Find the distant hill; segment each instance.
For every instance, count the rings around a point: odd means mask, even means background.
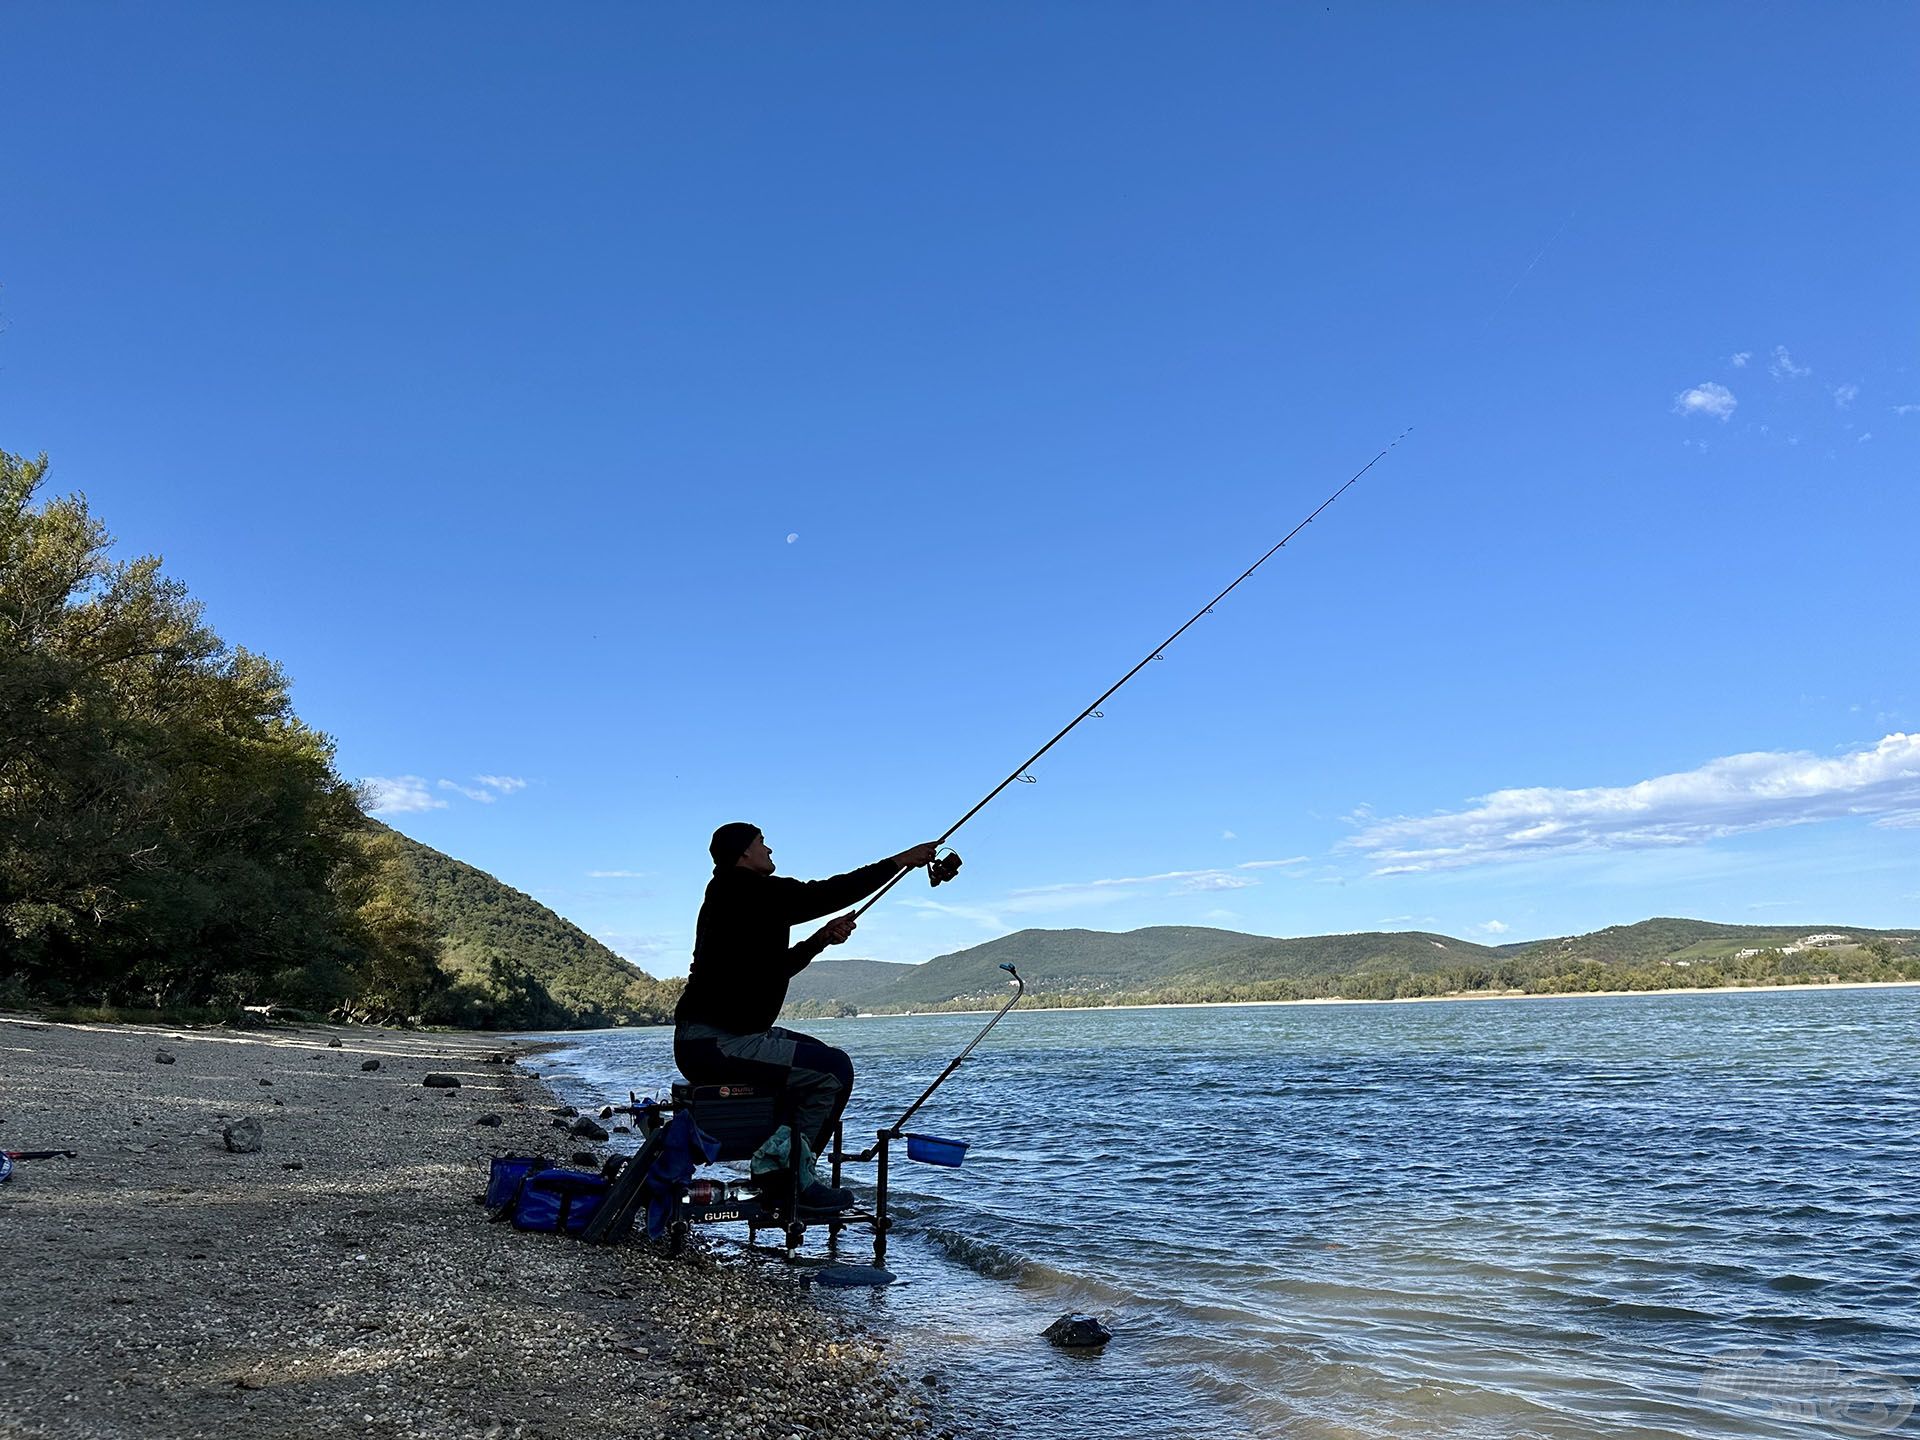
[[[915,1008],[999,995],[1008,982],[999,965],[1010,960],[1028,973],[1030,990],[1107,993],[1136,989],[1160,981],[1183,966],[1214,960],[1261,941],[1263,937],[1202,927],[1153,927],[1122,933],[1081,930],[1027,929],[966,950],[943,955],[908,969],[882,987],[856,997],[863,1007]]]
[[[682,982],[655,979],[531,897],[492,876],[387,827],[381,827],[398,842],[419,910],[443,940],[442,962],[454,985],[426,1018],[433,1022],[489,1028],[555,1029],[661,1023],[669,1019]]]
[[[808,1003],[833,1004],[859,993],[879,989],[903,973],[918,968],[910,964],[856,958],[841,960],[816,960],[790,981],[787,994],[788,1004]]]
[[[1578,936],[1494,947],[1431,932],[1379,932],[1283,939],[1196,927],[1151,927],[1123,933],[1082,930],[1026,930],[913,966],[845,970],[788,993],[795,1015],[817,1015],[847,1008],[879,1012],[980,1007],[1006,993],[1002,961],[1018,965],[1033,1004],[1048,1005],[1331,998],[1378,999],[1477,993],[1545,993],[1852,980],[1920,979],[1920,936],[1912,931],[1881,931],[1845,926],[1750,926],[1661,918]]]
[[[1595,962],[1605,965],[1635,965],[1722,960],[1746,950],[1787,949],[1791,947],[1841,950],[1850,942],[1864,943],[1878,938],[1899,939],[1911,932],[1877,931],[1839,925],[1762,926],[1726,924],[1674,918],[1655,918],[1632,925],[1616,926],[1579,936],[1544,940],[1502,950],[1524,959],[1547,960],[1563,963]],[[1810,937],[1848,937],[1815,947],[1800,944]]]

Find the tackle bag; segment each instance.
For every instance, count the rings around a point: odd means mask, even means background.
[[[520,1184],[511,1217],[511,1224],[519,1230],[551,1233],[581,1234],[606,1198],[610,1183],[604,1175],[594,1172],[551,1168],[532,1172]]]
[[[482,1200],[491,1220],[508,1219],[514,1211],[523,1183],[533,1174],[552,1167],[553,1161],[543,1156],[496,1156],[491,1160],[486,1190]]]

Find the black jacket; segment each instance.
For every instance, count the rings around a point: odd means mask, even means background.
[[[788,980],[807,966],[824,947],[808,941],[789,946],[789,927],[847,908],[885,884],[897,870],[890,860],[883,860],[842,875],[809,882],[732,866],[717,870],[707,888],[697,922],[692,967],[675,1015],[676,1024],[701,1023],[736,1035],[770,1030],[785,999]]]

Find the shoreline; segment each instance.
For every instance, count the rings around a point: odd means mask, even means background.
[[[1362,1006],[1498,1001],[1543,1001],[1573,999],[1703,995],[1911,988],[1920,987],[1920,980],[1797,982],[1781,984],[1675,987],[1647,990],[1614,990],[1539,992],[1507,991],[1371,999],[1346,997],[1314,997],[1284,1000],[1253,1000],[1202,1002],[1155,1002],[1132,1004],[1033,1007],[1024,1013],[1087,1013],[1105,1011],[1124,1011],[1355,1005]],[[852,1016],[802,1016],[807,1024],[863,1020],[992,1014],[996,1006],[976,1009],[875,1012]]]
[[[793,1434],[865,1440],[952,1433],[921,1386],[910,1389],[887,1354],[888,1338],[812,1304],[795,1272],[716,1248],[670,1259],[642,1242],[606,1249],[490,1223],[477,1203],[491,1154],[609,1152],[556,1129],[555,1100],[536,1074],[492,1057],[532,1053],[503,1036],[333,1026],[250,1031],[51,1022],[0,1015],[0,1148],[77,1150],[77,1158],[20,1162],[0,1193],[0,1224],[8,1237],[7,1300],[0,1307],[0,1409],[8,1435],[104,1440],[184,1440],[188,1436],[351,1436],[395,1440],[553,1440],[572,1433],[614,1440],[781,1440]],[[259,1153],[229,1153],[221,1127],[251,1117],[262,1127]],[[425,1088],[429,1071],[458,1076],[459,1088]]]

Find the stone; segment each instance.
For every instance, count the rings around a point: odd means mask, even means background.
[[[579,1112],[573,1105],[565,1105],[552,1108],[549,1113],[566,1118],[578,1116]]]
[[[364,1072],[368,1072],[377,1071],[381,1066],[381,1062],[377,1058],[363,1061],[360,1069]]]
[[[577,1151],[572,1153],[570,1159],[572,1164],[585,1168],[599,1168],[600,1158],[595,1152],[587,1151]]]
[[[1096,1318],[1085,1314],[1072,1313],[1063,1315],[1041,1333],[1053,1345],[1064,1348],[1093,1348],[1104,1345],[1112,1338],[1112,1332]]]
[[[580,1116],[574,1120],[568,1131],[571,1135],[588,1139],[597,1142],[605,1142],[609,1137],[608,1132],[590,1117]]]
[[[332,1037],[327,1043],[327,1048],[342,1048],[343,1043],[339,1037]]]
[[[260,1078],[257,1082],[259,1086],[266,1087],[270,1087],[273,1083],[269,1078]]]
[[[475,1126],[488,1127],[500,1127],[503,1123],[503,1117],[496,1113],[489,1113],[479,1116],[474,1122]]]
[[[163,1048],[158,1048],[155,1054],[155,1063],[169,1065],[176,1063],[177,1057],[169,1051]]]
[[[224,1126],[222,1130],[223,1141],[227,1150],[234,1153],[257,1153],[263,1146],[263,1130],[259,1120],[249,1116]]]
[[[283,1170],[292,1171],[299,1171],[304,1169],[303,1162],[294,1161],[290,1162],[284,1162],[282,1166]]]
[[[421,1082],[425,1087],[440,1089],[456,1089],[460,1087],[461,1082],[458,1076],[441,1073],[428,1073]]]

